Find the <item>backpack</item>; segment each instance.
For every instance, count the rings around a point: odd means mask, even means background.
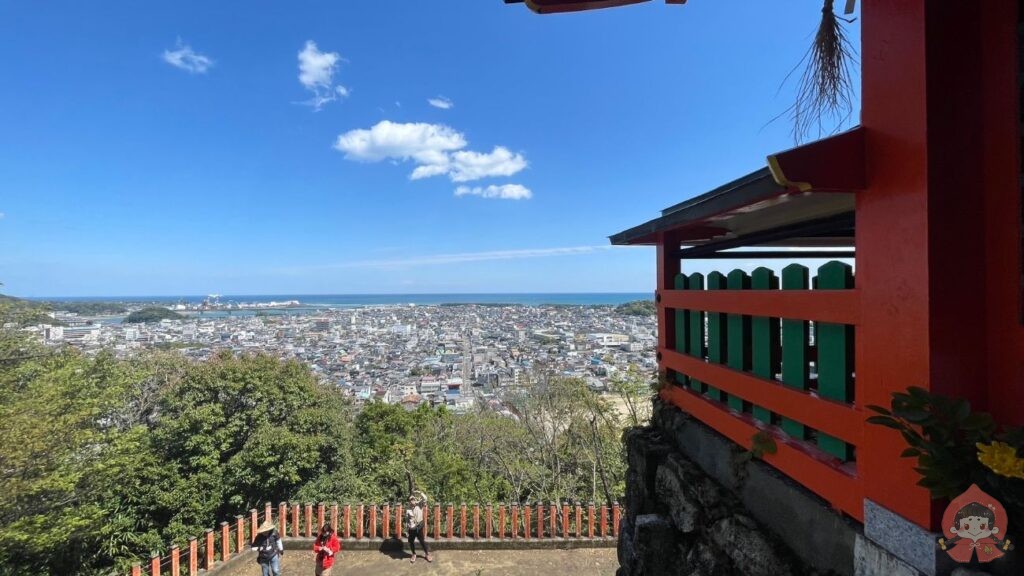
[[[264,563],[271,561],[279,552],[278,545],[279,537],[275,531],[267,534],[258,539],[256,543],[257,551],[257,562]]]

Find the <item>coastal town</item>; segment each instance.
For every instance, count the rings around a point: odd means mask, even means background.
[[[650,375],[655,370],[656,316],[615,306],[425,305],[410,304],[343,308],[294,308],[286,310],[246,312],[187,310],[183,318],[144,323],[126,323],[115,317],[89,317],[57,310],[52,313],[55,325],[41,324],[26,329],[49,346],[72,345],[90,354],[106,348],[123,357],[149,349],[173,350],[193,360],[204,360],[224,350],[236,353],[264,353],[305,363],[324,381],[336,385],[357,402],[381,401],[413,409],[422,404],[445,405],[453,411],[466,411],[482,404],[502,412],[504,392],[527,388],[543,374],[580,378],[597,394],[607,391],[610,383],[630,371]]]

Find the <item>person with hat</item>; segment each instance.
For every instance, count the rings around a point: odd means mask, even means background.
[[[274,523],[268,520],[258,528],[256,537],[252,544],[252,550],[257,553],[257,561],[261,568],[262,576],[281,576],[280,559],[284,552],[283,544],[281,538],[277,533]]]
[[[425,553],[425,558],[427,562],[433,562],[425,540],[424,517],[424,506],[426,506],[426,495],[420,491],[418,498],[415,494],[409,497],[409,507],[406,511],[406,515],[408,534],[408,539],[412,555],[411,562],[415,563],[417,558],[415,542],[418,539]]]

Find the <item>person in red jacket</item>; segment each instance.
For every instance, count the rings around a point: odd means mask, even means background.
[[[319,532],[317,537],[313,545],[313,551],[316,556],[316,561],[315,576],[330,576],[337,552],[340,552],[341,547],[339,539],[329,523],[325,523]]]

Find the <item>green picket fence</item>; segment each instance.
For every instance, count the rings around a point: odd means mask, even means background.
[[[820,397],[847,403],[854,400],[854,330],[852,325],[815,322],[798,319],[740,315],[701,310],[675,309],[675,348],[678,352],[797,389],[816,393]],[[854,274],[851,265],[832,260],[820,267],[813,278],[805,265],[791,264],[783,269],[781,280],[771,269],[760,267],[750,274],[738,269],[725,274],[711,271],[706,277],[699,273],[677,275],[674,280],[675,290],[842,290],[854,288]],[[764,424],[775,425],[792,437],[814,443],[823,451],[846,462],[855,458],[852,445],[811,429],[799,422],[778,415],[738,397],[715,388],[713,382],[703,382],[676,372],[672,378],[677,384],[725,405],[737,412],[749,414]]]

